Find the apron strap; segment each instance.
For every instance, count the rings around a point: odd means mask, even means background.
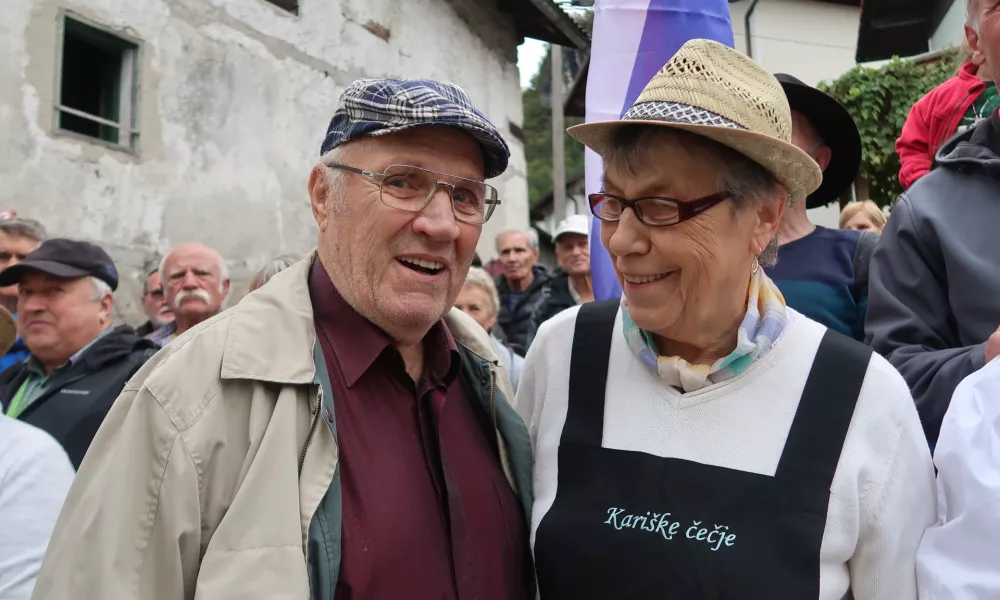
[[[571,357],[567,415],[562,435],[562,441],[572,441],[598,447],[602,445],[606,388],[612,338],[621,300],[614,300],[586,303],[581,306],[576,320]]]
[[[822,489],[830,489],[856,405],[872,354],[871,348],[832,330],[827,330],[819,346],[774,477],[799,483],[815,485]]]

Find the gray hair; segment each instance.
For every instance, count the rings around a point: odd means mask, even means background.
[[[498,314],[499,310],[499,296],[493,278],[484,269],[476,267],[471,267],[468,272],[464,285],[479,288],[486,294],[490,312],[490,316],[494,316]]]
[[[90,276],[89,278],[91,282],[93,290],[92,293],[92,299],[95,301],[100,301],[107,294],[113,294],[113,291],[108,283],[103,280],[96,277]]]
[[[251,282],[248,292],[251,292],[261,287],[277,274],[294,264],[300,260],[299,256],[291,254],[286,254],[277,257],[272,260],[259,271],[256,273]]]
[[[648,162],[651,148],[667,140],[674,140],[692,154],[701,154],[716,166],[719,190],[729,194],[736,211],[740,212],[753,205],[769,203],[781,197],[774,192],[781,184],[770,171],[737,151],[708,138],[685,131],[671,128],[637,125],[621,126],[614,134],[608,150],[603,157],[604,169],[614,168],[634,175]],[[757,258],[760,265],[771,266],[777,261],[777,239],[773,238]]]
[[[327,201],[342,194],[346,176],[346,174],[343,170],[334,168],[329,165],[339,163],[343,148],[341,145],[330,150],[320,157],[320,161],[317,166],[323,166],[322,171],[324,175],[324,182],[327,188]]]
[[[507,235],[516,234],[522,235],[526,237],[529,246],[532,250],[537,251],[539,250],[539,237],[537,231],[531,227],[527,229],[507,229],[498,234],[495,239],[495,246],[498,253],[500,250],[500,242],[503,237]]]
[[[979,16],[977,11],[978,5],[978,0],[965,0],[966,18],[966,24],[978,34],[979,32]]]
[[[223,292],[225,282],[229,277],[229,272],[225,261],[221,254],[213,250],[217,257],[217,265],[219,268],[220,275],[218,288],[220,293]],[[165,273],[165,265],[172,252],[172,251],[166,254],[160,261],[158,269],[161,277],[161,285],[165,286],[169,276]]]
[[[31,219],[17,217],[0,221],[0,232],[13,237],[27,238],[39,243],[44,242],[47,236],[44,226],[38,221]]]

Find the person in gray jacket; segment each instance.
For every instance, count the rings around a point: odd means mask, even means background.
[[[1000,221],[1000,118],[995,110],[991,117],[943,145],[936,158],[940,166],[917,182],[898,199],[872,260],[866,332],[871,345],[898,369],[910,386],[928,441],[934,448],[943,418],[956,387],[963,379],[1000,354],[1000,245],[996,244],[997,226]]]

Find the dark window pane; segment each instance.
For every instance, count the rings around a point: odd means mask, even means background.
[[[294,14],[298,14],[298,0],[266,0],[269,2],[281,8]]]
[[[110,34],[67,18],[64,31],[60,101],[62,105],[114,122],[119,122],[122,97],[122,93],[131,94],[131,90],[121,90],[121,77],[124,52],[135,46]],[[119,132],[117,128],[101,124],[86,118],[62,112],[60,118],[60,128],[115,143],[119,142]]]

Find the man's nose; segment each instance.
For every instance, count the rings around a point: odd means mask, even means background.
[[[23,295],[19,298],[18,307],[18,312],[41,312],[47,310],[47,305],[41,295],[35,294],[30,295]]]
[[[189,271],[184,274],[184,278],[182,284],[184,289],[196,289],[200,287],[198,278],[194,274],[193,272]]]
[[[438,241],[453,241],[459,237],[460,230],[453,210],[451,196],[448,189],[443,186],[439,186],[428,204],[414,221],[414,230],[419,233],[423,233],[432,239]]]

